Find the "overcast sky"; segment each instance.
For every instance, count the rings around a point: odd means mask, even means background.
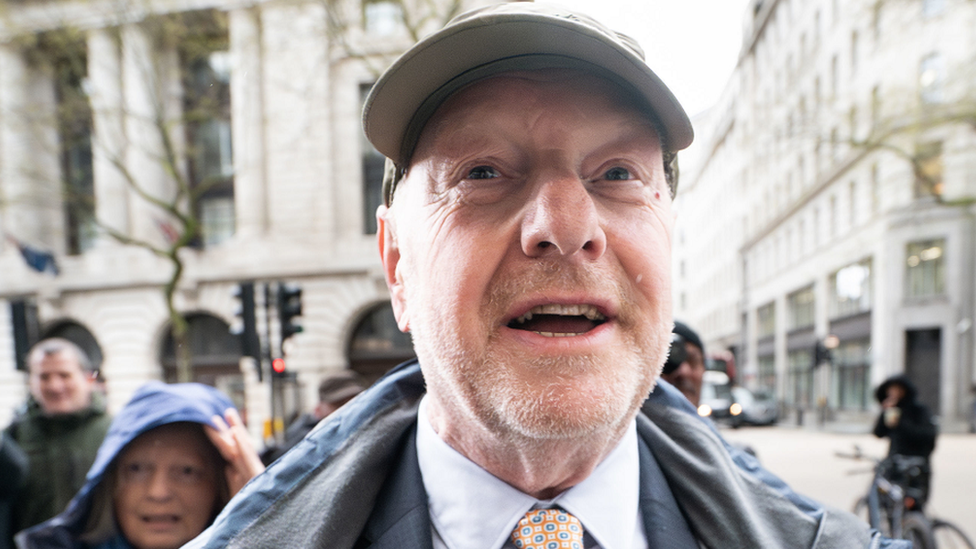
[[[750,0],[548,0],[590,15],[612,28],[636,38],[644,50],[651,68],[667,83],[691,117],[710,106],[716,101],[735,65],[740,47],[743,15]]]

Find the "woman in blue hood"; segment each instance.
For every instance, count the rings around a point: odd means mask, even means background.
[[[197,383],[171,384],[152,382],[140,388],[115,418],[87,476],[86,483],[60,515],[18,534],[16,540],[20,549],[175,549],[195,537],[209,525],[227,502],[249,480],[264,468],[231,401],[217,389]]]

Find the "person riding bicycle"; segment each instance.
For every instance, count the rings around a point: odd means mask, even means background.
[[[904,375],[896,375],[883,382],[877,389],[875,395],[882,408],[874,429],[874,434],[880,438],[888,437],[890,441],[886,478],[905,487],[907,495],[913,500],[909,508],[921,511],[928,497],[931,473],[929,458],[934,449],[938,430],[933,416],[926,406],[917,401],[917,391],[913,383]],[[922,458],[922,462],[909,471],[899,470],[896,456],[911,456]]]

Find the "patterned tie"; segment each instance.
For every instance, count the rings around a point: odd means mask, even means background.
[[[541,509],[529,511],[521,520],[510,536],[518,549],[583,549],[583,529],[579,520],[572,515],[560,509]]]

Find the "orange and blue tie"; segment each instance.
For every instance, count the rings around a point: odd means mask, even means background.
[[[583,529],[579,520],[571,514],[559,509],[540,509],[530,511],[522,518],[512,533],[511,537],[515,546],[519,549],[583,549]]]

